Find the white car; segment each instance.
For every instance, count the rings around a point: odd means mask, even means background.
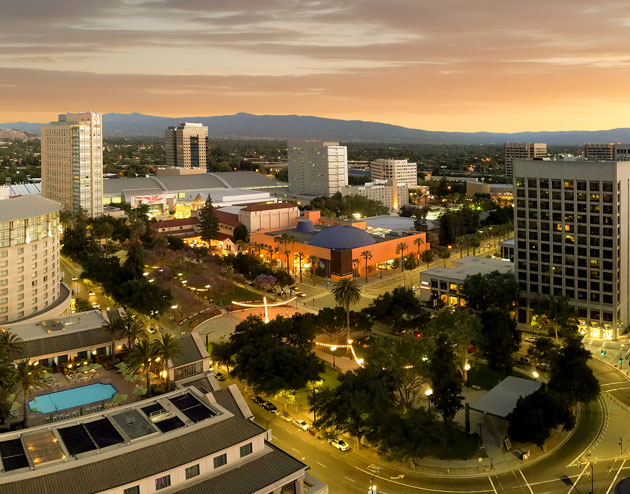
[[[294,425],[299,428],[305,431],[308,431],[309,427],[309,425],[306,421],[298,419],[294,419],[293,422]]]
[[[152,327],[148,327],[146,328],[147,332],[148,332],[153,335],[154,334],[156,334],[156,330]]]
[[[341,451],[347,451],[350,449],[348,444],[346,442],[341,439],[337,438],[329,439],[329,443],[336,448]]]
[[[524,338],[524,341],[531,343],[535,343],[536,342],[536,338],[532,336]]]
[[[282,412],[278,413],[278,417],[284,421],[288,422],[292,422],[293,420],[293,419],[289,413],[285,411]]]

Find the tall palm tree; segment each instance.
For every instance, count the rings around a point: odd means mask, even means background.
[[[284,242],[284,238],[283,240],[282,236],[276,236],[278,237],[274,237],[274,243],[275,243],[279,246],[276,248],[280,254],[281,250],[280,252],[280,247]],[[271,252],[271,260],[273,260],[273,252]],[[273,249],[271,250],[276,250],[274,249]]]
[[[361,290],[356,280],[349,278],[342,279],[333,286],[332,292],[335,298],[336,304],[345,308],[346,313],[347,345],[350,339],[350,306],[359,302],[361,297]],[[349,347],[346,347],[346,353],[349,353]]]
[[[140,339],[140,340],[129,354],[128,357],[128,368],[134,374],[140,371],[145,373],[148,397],[151,397],[150,380],[150,374],[152,366],[155,364],[155,360],[158,356],[158,349],[156,343],[149,341],[147,337]]]
[[[162,363],[162,369],[166,370],[166,391],[169,391],[170,378],[168,372],[168,363],[170,359],[178,355],[180,351],[180,342],[169,333],[162,333],[160,338],[155,343],[157,354]]]
[[[109,333],[112,339],[111,344],[111,360],[113,364],[115,356],[115,343],[116,339],[122,337],[125,331],[125,323],[122,318],[116,317],[103,324],[102,328]]]
[[[0,330],[0,360],[12,361],[21,354],[23,341],[19,336],[6,330]]]
[[[6,420],[9,414],[10,408],[12,404],[12,396],[15,392],[16,387],[15,376],[15,368],[10,361],[0,359],[0,420]]]
[[[403,260],[404,256],[404,252],[409,249],[408,248],[407,244],[405,242],[401,242],[397,244],[396,248],[396,252],[400,254],[400,262],[401,270],[403,274],[403,287],[405,287],[404,261]]]
[[[311,255],[308,259],[310,265],[310,269],[312,280],[314,287],[316,283],[317,270],[319,262],[319,258],[315,255]]]
[[[301,284],[303,280],[302,269],[302,264],[306,256],[302,252],[298,252],[294,254],[295,259],[299,262],[299,265],[300,282]]]
[[[417,247],[417,258],[419,262],[420,260],[420,252],[421,246],[425,243],[423,238],[419,237],[415,239],[414,238],[414,243]]]
[[[371,251],[370,250],[366,250],[362,252],[361,251],[360,257],[362,257],[365,261],[365,277],[366,285],[368,282],[368,261],[372,259],[373,255]]]
[[[28,428],[27,402],[33,397],[33,388],[37,386],[42,388],[46,387],[46,383],[43,377],[43,368],[39,366],[35,366],[30,364],[28,359],[23,359],[16,365],[14,377],[17,387],[22,391],[23,397],[23,420],[24,428]]]
[[[123,317],[123,323],[124,327],[121,336],[127,337],[127,347],[130,351],[134,347],[136,340],[141,336],[145,334],[145,329],[144,325],[140,319],[134,316],[129,317]]]
[[[444,260],[444,267],[446,267],[446,260],[451,257],[450,256],[450,250],[446,247],[441,246],[437,249],[439,257]]]

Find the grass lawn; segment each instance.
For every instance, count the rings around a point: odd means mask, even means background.
[[[490,390],[505,378],[504,374],[501,372],[495,371],[489,368],[487,364],[483,362],[476,362],[468,373],[468,386],[476,385],[479,386],[483,389]],[[514,368],[510,375],[521,378],[532,380],[532,377],[527,374],[523,373]]]
[[[480,457],[486,457],[485,453],[479,449],[479,440],[477,434],[467,434],[461,429],[453,427],[448,433],[448,438],[440,449],[436,453],[436,457],[442,459],[467,459]]]
[[[214,303],[218,305],[226,305],[230,304],[232,300],[241,301],[252,301],[261,299],[260,295],[243,287],[235,285],[235,289],[234,292],[224,293],[219,296],[214,298]]]
[[[329,365],[325,365],[325,369],[321,376],[322,380],[324,381],[322,385],[323,388],[327,387],[330,389],[334,389],[339,386],[338,376],[339,374],[337,370],[333,369]],[[301,389],[296,395],[295,404],[299,406],[305,407],[307,409],[309,408],[308,401],[311,391],[307,389]]]

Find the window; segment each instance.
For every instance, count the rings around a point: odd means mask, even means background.
[[[252,448],[252,443],[249,443],[240,447],[240,457],[242,458],[252,453],[253,449]]]
[[[281,488],[280,494],[296,494],[295,483],[296,482],[292,482],[292,483],[286,485]]]
[[[171,486],[171,479],[170,475],[166,475],[155,480],[155,487],[156,491],[159,490],[166,488]]]
[[[123,494],[140,494],[140,487],[137,485],[135,486],[124,489]]]
[[[193,478],[199,475],[200,473],[200,468],[198,464],[186,468],[185,470],[185,474],[186,480]]]
[[[215,469],[225,465],[227,462],[227,454],[223,454],[218,456],[213,459],[214,467]]]

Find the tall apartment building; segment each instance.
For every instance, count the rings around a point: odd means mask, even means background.
[[[587,160],[604,161],[630,161],[630,144],[615,143],[617,144],[609,143],[586,143],[584,146],[584,155]]]
[[[390,209],[397,210],[402,207],[409,204],[409,190],[406,183],[397,183],[395,188],[392,181],[374,181],[358,186],[346,186],[341,189],[342,196],[356,195],[365,197],[372,200],[377,201]]]
[[[519,322],[528,322],[533,299],[550,297],[567,297],[570,304],[576,308],[580,321],[593,337],[616,338],[629,323],[630,297],[628,286],[630,275],[630,163],[621,162],[549,161],[518,160],[514,162],[515,186],[515,270],[523,298],[519,312]]]
[[[208,128],[200,123],[193,123],[183,122],[176,126],[168,127],[165,132],[165,140],[166,162],[168,167],[193,168],[207,168],[206,152],[208,145]]]
[[[289,140],[288,145],[288,160],[289,192],[294,193],[321,196],[332,196],[348,183],[347,146],[340,146],[338,142],[330,142],[299,140]]]
[[[41,128],[41,152],[42,196],[61,203],[68,210],[76,214],[82,209],[92,218],[103,214],[103,170],[102,147],[102,126],[101,113],[89,112],[60,114],[57,121]]]
[[[374,180],[389,180],[407,184],[408,188],[413,188],[417,187],[417,164],[408,162],[408,160],[378,159],[371,162],[370,168],[371,172],[371,178]]]
[[[517,159],[532,159],[541,158],[547,156],[547,145],[544,143],[504,143],[504,150],[505,176],[510,179],[514,176],[513,172],[514,162]]]

